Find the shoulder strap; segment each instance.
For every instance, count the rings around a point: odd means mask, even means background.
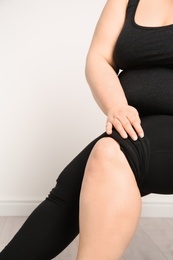
[[[128,6],[126,7],[134,6],[138,5],[139,0],[129,0],[128,2]]]

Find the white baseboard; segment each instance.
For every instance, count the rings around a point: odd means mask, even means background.
[[[159,203],[145,202],[142,207],[142,212],[141,217],[150,217],[167,218],[173,218],[173,202],[172,204],[168,203],[167,204],[163,203]]]
[[[19,200],[15,201],[0,201],[0,216],[29,216],[34,209],[39,205],[41,201],[22,201]]]
[[[142,217],[163,217],[172,218],[173,216],[173,195],[161,195],[151,194],[147,196],[142,198]]]
[[[172,218],[173,216],[173,196],[165,196],[165,197],[158,195],[155,198],[155,195],[150,195],[142,199],[143,203],[142,210],[142,217],[168,217]],[[41,200],[33,200],[31,201],[27,200],[23,201],[23,200],[10,201],[6,200],[7,201],[0,201],[0,216],[27,216],[40,204]]]

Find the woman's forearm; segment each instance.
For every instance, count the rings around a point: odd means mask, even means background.
[[[109,111],[114,108],[120,105],[127,104],[127,100],[126,98],[118,77],[116,72],[115,71],[109,63],[100,55],[96,54],[91,54],[93,55],[88,55],[86,62],[86,68],[85,72],[86,74],[86,78],[92,92],[94,98],[101,109],[105,115],[108,115]]]

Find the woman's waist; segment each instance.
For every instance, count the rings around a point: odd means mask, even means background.
[[[141,114],[173,114],[173,69],[164,67],[152,67],[148,68],[139,68],[127,70],[122,71],[119,75],[120,82],[124,90],[127,99],[130,105],[135,106]]]
[[[142,90],[147,89],[152,91],[152,89],[158,91],[164,91],[165,95],[169,90],[173,93],[173,68],[164,67],[158,66],[159,67],[154,66],[156,67],[139,68],[139,67],[131,69],[127,69],[120,72],[118,76],[121,84],[124,89],[136,88],[134,89],[137,90]],[[163,89],[166,89],[166,93],[165,92]]]

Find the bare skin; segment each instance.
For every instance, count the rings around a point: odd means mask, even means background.
[[[123,153],[120,151],[119,146],[114,140],[108,137],[109,138],[103,138],[99,141],[97,143],[92,151],[87,164],[81,191],[80,202],[80,229],[79,244],[77,260],[119,260],[123,254],[134,234],[138,223],[141,211],[141,200],[140,196],[133,173]]]
[[[141,199],[134,175],[129,165],[125,156],[120,149],[119,144],[111,138],[107,137],[98,141],[94,147],[89,157],[86,167],[80,195],[80,229],[79,244],[77,260],[119,260],[130,242],[136,230],[140,216],[141,210]],[[144,136],[144,134],[138,112],[134,107],[129,106],[116,72],[118,70],[117,66],[112,56],[114,46],[123,26],[128,0],[108,0],[99,19],[90,47],[87,57],[86,66],[86,77],[92,92],[94,98],[103,112],[107,116],[106,127],[106,133],[111,134],[113,125],[123,138],[127,138],[128,135],[135,140],[140,136]],[[173,6],[173,0],[140,0],[135,15],[135,21],[138,25],[145,26],[163,26],[173,24],[172,12]]]

